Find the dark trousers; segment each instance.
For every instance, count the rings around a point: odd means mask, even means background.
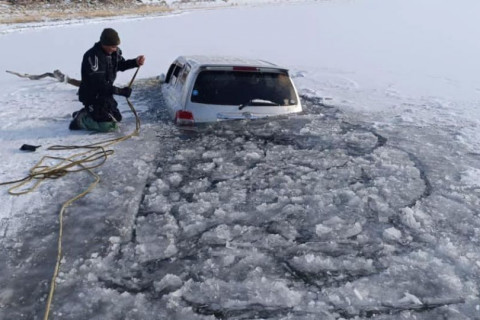
[[[101,122],[112,122],[110,121],[119,122],[122,120],[122,116],[120,112],[117,108],[118,104],[112,96],[102,98],[98,99],[91,104],[85,105],[85,108],[88,114],[94,121]]]

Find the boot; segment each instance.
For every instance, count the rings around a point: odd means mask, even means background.
[[[69,127],[70,130],[79,130],[84,129],[84,127],[82,121],[83,117],[86,115],[86,111],[84,109],[80,109],[82,110],[77,111],[72,114],[73,119],[70,124]]]

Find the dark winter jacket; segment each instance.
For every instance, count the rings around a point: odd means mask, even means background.
[[[96,42],[94,46],[85,53],[83,57],[81,69],[82,80],[79,90],[79,99],[84,105],[92,118],[97,121],[112,121],[111,115],[114,115],[116,121],[121,121],[121,115],[117,108],[117,103],[114,99],[113,96],[118,88],[113,85],[116,78],[117,71],[124,71],[138,66],[135,59],[125,60],[122,56],[120,49],[108,56],[102,49],[100,42]]]

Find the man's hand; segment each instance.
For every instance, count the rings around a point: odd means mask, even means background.
[[[127,98],[129,98],[132,92],[132,89],[128,87],[121,88],[115,87],[113,92],[114,94],[123,96]]]
[[[139,66],[145,65],[144,64],[145,60],[145,56],[143,55],[138,56],[136,59],[138,67]]]

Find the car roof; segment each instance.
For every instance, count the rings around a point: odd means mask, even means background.
[[[175,60],[183,64],[187,63],[194,69],[202,67],[215,66],[231,66],[246,67],[271,68],[288,71],[286,68],[279,67],[279,66],[275,64],[264,60],[231,56],[218,56],[196,55],[189,55],[187,56],[180,56]]]

